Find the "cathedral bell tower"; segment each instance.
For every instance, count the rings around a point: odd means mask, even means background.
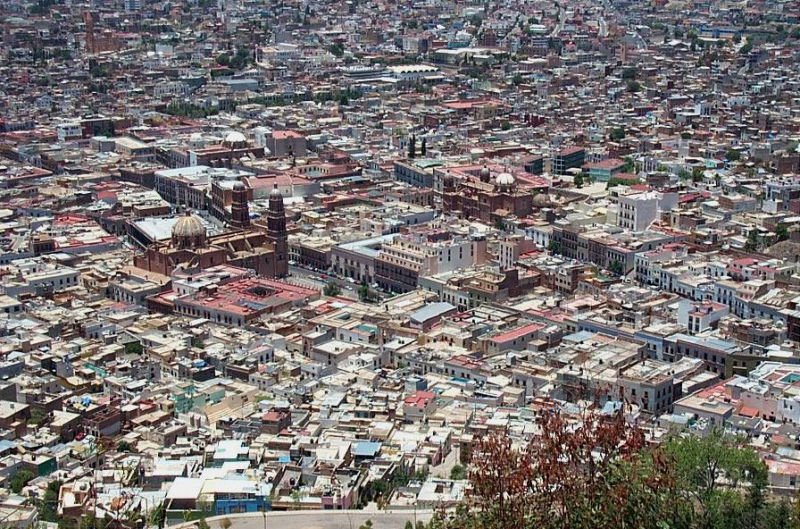
[[[267,238],[272,244],[275,252],[274,271],[274,276],[278,278],[284,277],[288,275],[288,238],[283,198],[276,183],[274,189],[270,192],[267,216]]]
[[[247,228],[250,224],[248,197],[247,190],[242,182],[238,182],[234,184],[232,191],[231,212],[231,220],[230,222],[233,227],[242,229]]]

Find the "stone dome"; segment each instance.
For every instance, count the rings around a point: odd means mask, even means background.
[[[511,186],[515,183],[515,179],[513,175],[506,172],[504,172],[497,175],[496,180],[496,184],[499,186]]]
[[[187,211],[183,217],[179,218],[172,228],[172,236],[181,238],[192,237],[204,237],[206,234],[206,230],[199,218]]]
[[[226,136],[223,143],[228,146],[231,147],[246,145],[248,139],[241,132],[235,131],[230,131]]]

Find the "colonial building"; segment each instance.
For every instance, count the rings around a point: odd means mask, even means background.
[[[229,264],[254,270],[257,274],[268,277],[285,277],[288,272],[288,238],[282,197],[276,188],[270,195],[267,227],[250,223],[246,189],[240,184],[233,188],[230,219],[233,230],[209,237],[200,219],[188,212],[174,224],[170,242],[154,242],[133,259],[136,267],[169,276],[177,267],[203,269],[222,264]]]
[[[442,177],[442,203],[444,212],[452,214],[458,213],[465,218],[478,219],[485,222],[493,222],[511,216],[523,217],[529,215],[533,210],[534,187],[526,184],[520,184],[515,176],[507,172],[499,172],[495,177],[487,166],[481,167],[450,168]]]

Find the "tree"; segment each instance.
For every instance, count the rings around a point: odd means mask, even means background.
[[[136,355],[141,355],[143,352],[143,347],[141,343],[137,341],[132,342],[125,343],[124,350],[125,354]]]
[[[61,522],[65,518],[60,518],[57,513],[58,499],[60,489],[62,482],[58,480],[49,482],[41,501],[39,499],[36,503],[39,519],[46,522]]]
[[[414,529],[413,523],[410,520],[406,522],[404,526],[404,529]]]
[[[358,292],[359,300],[363,302],[369,301],[371,297],[371,293],[369,287],[366,283],[362,283],[359,287]]]
[[[775,229],[775,233],[778,241],[784,241],[789,239],[789,234],[787,226],[784,224],[778,224]]]
[[[337,57],[342,57],[344,54],[344,47],[342,43],[337,42],[328,47],[328,51],[332,54]]]
[[[614,141],[619,141],[625,138],[625,128],[623,127],[616,127],[611,131],[610,136],[610,138]]]
[[[492,433],[477,440],[469,478],[473,491],[467,503],[457,511],[452,521],[436,520],[440,526],[456,528],[515,529],[521,527],[534,527],[538,529],[575,528],[585,529],[638,528],[653,527],[654,520],[670,522],[677,519],[675,505],[679,496],[674,488],[674,477],[667,459],[657,452],[644,450],[644,436],[640,430],[628,425],[621,411],[609,417],[587,411],[582,421],[576,422],[554,410],[543,412],[537,419],[537,432],[522,447],[516,448],[507,432]]]
[[[792,511],[790,503],[784,498],[776,504],[768,504],[765,509],[765,513],[763,517],[764,522],[763,527],[770,529],[785,529],[796,528],[799,521]]]
[[[742,55],[746,55],[750,53],[753,49],[753,45],[752,40],[750,37],[748,37],[746,43],[742,46],[739,49],[739,53]]]
[[[415,157],[416,153],[416,136],[412,135],[408,142],[408,158],[412,159]]]
[[[740,160],[741,154],[738,150],[733,149],[729,149],[726,153],[726,159],[730,161],[736,161]]]
[[[420,151],[421,156],[426,156],[427,152],[427,140],[424,136],[422,139]]]
[[[334,297],[340,295],[341,289],[337,283],[333,281],[329,281],[325,286],[323,290],[323,295],[330,297]]]
[[[550,240],[548,244],[548,251],[549,251],[553,254],[559,254],[561,251],[561,246],[558,242],[554,240]]]
[[[620,185],[624,185],[628,186],[633,185],[640,183],[640,181],[636,178],[631,179],[625,178],[616,177],[612,177],[608,180],[606,188],[609,189]]]
[[[633,158],[629,156],[624,159],[624,164],[622,168],[622,172],[627,173],[633,173],[635,170],[635,162]]]
[[[456,464],[451,470],[450,475],[450,479],[455,480],[461,480],[466,479],[467,475],[466,469],[462,465]]]
[[[43,411],[42,409],[38,408],[31,408],[31,416],[28,421],[28,425],[33,426],[38,426],[48,418],[48,414]]]
[[[132,452],[133,448],[131,444],[125,440],[121,440],[117,445],[116,449],[120,452]]]
[[[635,79],[637,74],[637,69],[634,67],[628,67],[623,70],[621,75],[622,79],[628,80],[631,79]]]
[[[724,433],[717,428],[704,438],[690,437],[673,439],[665,445],[666,454],[674,460],[680,489],[690,497],[691,515],[695,527],[702,529],[720,527],[756,527],[762,511],[766,503],[764,495],[767,482],[767,470],[765,465],[754,451],[741,447],[741,439]]]
[[[639,82],[635,80],[630,80],[627,84],[627,91],[633,93],[639,92],[641,90],[641,86]]]
[[[618,276],[623,275],[624,273],[624,267],[623,263],[617,260],[613,260],[609,265],[609,271]]]
[[[32,472],[26,469],[22,469],[15,472],[11,477],[9,481],[9,486],[14,493],[19,494],[22,490],[35,476]]]
[[[163,529],[166,519],[166,505],[162,502],[151,512],[150,517],[150,525],[154,526],[160,529]]]
[[[582,174],[576,174],[573,180],[574,183],[577,188],[582,188],[582,187],[584,183],[584,178]]]
[[[760,243],[760,239],[758,231],[756,228],[752,228],[748,233],[747,240],[745,244],[745,250],[751,251],[755,251],[759,249]]]

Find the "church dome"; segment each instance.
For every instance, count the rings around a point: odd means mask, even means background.
[[[515,179],[513,175],[507,172],[499,173],[496,179],[496,184],[500,186],[511,186],[515,183]]]
[[[189,238],[204,237],[206,234],[206,230],[199,218],[187,211],[186,215],[178,219],[172,228],[172,234],[173,238]]]
[[[232,131],[227,134],[223,142],[223,144],[229,147],[239,147],[247,145],[247,139],[243,133],[236,131]]]

